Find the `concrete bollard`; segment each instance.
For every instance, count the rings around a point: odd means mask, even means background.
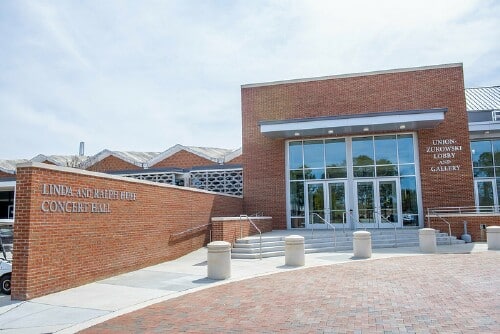
[[[487,227],[486,228],[487,236],[487,240],[488,250],[500,250],[500,226],[489,226]]]
[[[305,266],[305,254],[304,237],[299,235],[291,235],[286,237],[285,238],[285,265],[292,266]]]
[[[231,275],[231,245],[229,242],[221,241],[214,241],[207,245],[208,250],[207,259],[207,278],[212,279],[221,280],[229,278]]]
[[[419,230],[419,243],[421,252],[426,253],[436,253],[437,249],[436,234],[436,230],[431,228],[424,228]]]
[[[367,231],[357,231],[353,233],[353,249],[354,257],[359,258],[370,258],[372,254],[371,233]]]

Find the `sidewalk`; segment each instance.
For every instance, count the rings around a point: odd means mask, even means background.
[[[5,297],[0,300],[0,330],[4,333],[74,333],[118,316],[142,309],[153,304],[205,289],[249,278],[310,267],[350,262],[366,261],[352,259],[352,251],[306,254],[306,266],[297,268],[284,266],[284,257],[267,258],[260,260],[232,260],[232,276],[229,280],[217,281],[208,279],[206,263],[207,251],[205,247],[179,259],[110,278],[25,302],[12,302]],[[372,259],[423,255],[417,247],[374,249]],[[438,253],[463,254],[487,251],[487,246],[484,242],[438,247]]]

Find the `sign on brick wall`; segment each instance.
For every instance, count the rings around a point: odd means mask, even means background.
[[[111,203],[114,201],[135,201],[137,198],[136,192],[120,191],[113,189],[105,189],[81,187],[74,187],[64,184],[49,184],[45,183],[41,185],[41,195],[44,197],[52,197],[49,199],[44,199],[41,204],[41,211],[45,213],[111,213]]]
[[[426,153],[432,154],[432,157],[436,164],[430,167],[431,172],[459,171],[461,169],[461,165],[456,162],[458,155],[462,150],[462,146],[458,144],[456,140],[448,138],[446,139],[438,139],[432,140],[432,145],[427,147],[426,148]]]

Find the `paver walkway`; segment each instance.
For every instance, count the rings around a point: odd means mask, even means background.
[[[295,333],[500,333],[500,252],[482,252],[467,254],[439,254],[360,261],[294,270],[221,285],[178,297],[110,320],[85,330],[81,333],[274,333],[278,332]]]

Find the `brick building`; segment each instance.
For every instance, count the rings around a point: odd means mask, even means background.
[[[133,152],[104,150],[91,157],[39,155],[29,161],[72,167],[152,181],[244,196],[246,214],[262,213],[273,217],[274,229],[324,228],[324,220],[350,228],[411,227],[423,226],[430,209],[437,207],[475,208],[481,205],[483,211],[498,211],[500,192],[500,87],[464,88],[462,64],[445,65],[245,85],[241,88],[242,108],[243,147],[236,150],[176,145],[162,152]],[[14,204],[15,172],[16,163],[28,160],[0,160],[0,219],[11,218]]]
[[[481,205],[498,219],[498,195],[500,188],[500,96],[498,87],[468,92],[469,114],[467,110],[462,64],[448,64],[437,66],[394,70],[316,78],[243,85],[241,89],[242,100],[244,195],[246,212],[260,212],[273,217],[274,229],[315,228],[327,228],[329,224],[351,228],[412,228],[423,226],[433,207],[476,208]],[[484,106],[484,100],[489,100],[490,105]]]

